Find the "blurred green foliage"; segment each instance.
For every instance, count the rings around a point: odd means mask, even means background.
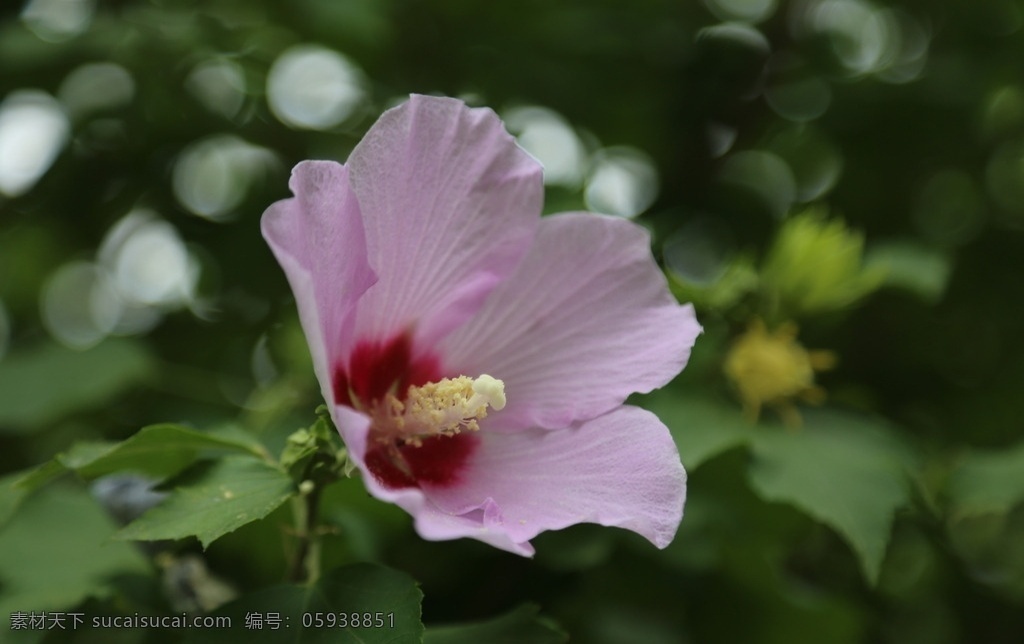
[[[352,606],[354,578],[411,619],[402,637],[427,641],[560,641],[562,630],[579,642],[1017,642],[1024,626],[1024,252],[1024,3],[1019,0],[759,0],[584,0],[481,3],[462,0],[66,0],[34,0],[0,7],[0,611],[83,611],[93,614],[174,614],[181,594],[215,586],[242,590],[222,611],[273,610]],[[343,479],[318,495],[320,581],[314,586],[282,585],[305,535],[287,524],[310,509],[297,485],[311,467],[339,468],[343,459],[319,439],[298,446],[295,429],[310,426],[320,397],[284,278],[259,235],[258,216],[286,190],[289,167],[305,158],[344,159],[377,114],[410,92],[441,93],[497,109],[526,148],[546,164],[547,212],[585,208],[631,217],[650,228],[675,294],[696,304],[705,331],[684,374],[664,390],[640,399],[669,425],[690,475],[687,513],[675,542],[662,552],[631,534],[583,525],[536,538],[537,558],[529,562],[474,542],[423,543],[402,511],[369,498],[357,480]],[[730,347],[754,319],[800,325],[802,344],[837,354],[837,368],[815,376],[829,396],[822,409],[800,409],[801,428],[787,427],[771,409],[751,425],[721,367]],[[127,471],[163,485],[175,520],[157,527],[158,510],[120,534],[185,539],[134,544],[109,537],[155,501],[143,478],[113,495],[96,478]],[[234,514],[210,515],[198,492],[235,496],[239,484],[252,488]],[[108,631],[103,642],[179,641],[181,632]],[[56,631],[4,631],[15,642],[85,641]],[[197,572],[181,563],[202,548],[208,544]]]

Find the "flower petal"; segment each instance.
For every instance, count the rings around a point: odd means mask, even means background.
[[[493,501],[485,500],[479,507],[460,515],[443,512],[429,499],[422,489],[416,487],[398,488],[384,487],[366,467],[365,460],[370,423],[370,419],[364,414],[344,405],[334,405],[332,409],[332,416],[352,459],[360,469],[365,487],[375,498],[398,505],[405,510],[414,518],[417,531],[424,538],[430,540],[447,540],[466,537],[475,538],[498,548],[528,557],[534,552],[529,543],[516,542],[501,527],[500,513]]]
[[[691,306],[679,306],[667,288],[665,278],[652,260],[647,232],[627,220],[584,213],[553,215],[542,220],[534,245],[516,273],[498,287],[475,317],[442,341],[441,352],[449,369],[464,374],[486,373],[504,381],[507,406],[486,419],[488,431],[537,427],[556,429],[603,414],[620,405],[633,392],[648,392],[669,382],[685,365],[700,329]]]
[[[527,555],[528,541],[540,532],[585,522],[634,530],[662,549],[670,543],[681,521],[686,491],[686,475],[668,429],[650,411],[628,406],[568,429],[556,430],[531,429],[523,432],[482,434],[481,446],[464,475],[464,483],[455,487],[425,490],[427,504],[417,509],[417,528],[425,538],[473,537],[501,547],[502,538],[517,547],[505,549]]]
[[[347,163],[363,214],[370,262],[380,279],[360,303],[356,332],[361,338],[386,339],[413,328],[419,346],[430,346],[473,314],[499,281],[511,273],[523,257],[536,230],[543,199],[541,166],[518,147],[490,109],[469,109],[459,100],[413,95],[408,102],[384,113],[353,151]]]
[[[266,210],[261,221],[262,232],[286,275],[295,296],[302,326],[309,344],[315,370],[326,400],[333,400],[331,389],[331,358],[347,354],[353,343],[354,308],[358,300],[377,279],[367,260],[367,249],[360,208],[350,187],[348,169],[332,161],[304,161],[293,169],[289,185],[295,197],[274,203]]]

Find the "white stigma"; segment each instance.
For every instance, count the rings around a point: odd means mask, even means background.
[[[503,381],[494,378],[486,374],[482,374],[473,382],[472,387],[475,395],[469,400],[471,406],[474,402],[488,404],[496,411],[503,409],[506,404],[506,400]]]
[[[420,444],[423,438],[438,435],[452,436],[463,431],[477,431],[480,427],[478,421],[486,417],[489,408],[500,411],[506,404],[503,382],[486,374],[474,379],[464,375],[454,378],[445,378],[435,383],[409,387],[404,402],[390,393],[374,415],[379,438],[386,442],[398,439],[414,445]]]

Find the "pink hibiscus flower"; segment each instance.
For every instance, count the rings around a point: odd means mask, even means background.
[[[409,511],[422,538],[435,540],[471,537],[521,555],[533,554],[529,540],[541,532],[586,522],[631,529],[662,548],[670,542],[682,517],[686,476],[668,430],[652,413],[622,404],[632,392],[647,392],[668,383],[684,366],[700,329],[691,307],[676,304],[650,254],[648,233],[629,221],[587,213],[560,214],[542,218],[542,167],[517,146],[492,110],[469,108],[455,99],[416,96],[382,115],[343,164],[313,160],[296,165],[289,185],[295,197],[272,204],[263,217],[262,230],[292,286],[319,382],[335,423],[371,494]]]

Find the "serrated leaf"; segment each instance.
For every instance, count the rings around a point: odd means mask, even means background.
[[[880,423],[827,411],[808,411],[801,431],[787,431],[781,428],[767,428],[752,435],[753,461],[747,473],[754,490],[767,500],[789,503],[836,530],[851,546],[857,555],[866,578],[872,583],[876,582],[889,538],[894,512],[909,500],[907,473],[908,457],[902,448]]]
[[[93,442],[76,444],[67,452],[56,457],[65,466],[88,478],[93,478],[114,472],[127,471],[144,474],[160,479],[178,473],[202,455],[211,455],[235,452],[243,452],[260,456],[259,448],[241,437],[226,437],[204,432],[173,424],[158,424],[143,428],[136,434],[121,442]]]
[[[124,339],[106,341],[86,351],[75,351],[51,343],[28,351],[9,355],[0,364],[0,432],[26,432],[43,427],[72,413],[100,407],[150,375],[153,370],[153,359],[140,342]]]
[[[727,450],[746,443],[756,428],[744,419],[738,408],[708,395],[691,394],[677,394],[670,390],[660,390],[640,399],[639,404],[656,414],[668,427],[676,443],[684,466],[691,471],[706,461]]]
[[[524,642],[535,644],[556,644],[568,641],[568,636],[549,620],[540,616],[538,606],[528,604],[519,607],[495,619],[466,624],[432,627],[428,627],[423,640],[424,644],[477,644],[483,642],[490,644],[518,644]]]
[[[975,451],[966,455],[952,473],[948,483],[948,495],[957,515],[966,516],[990,513],[1005,514],[1018,504],[1024,501],[1024,442],[1015,447],[997,451]]]
[[[364,563],[339,568],[323,576],[314,585],[283,585],[244,595],[215,612],[213,616],[227,616],[231,618],[234,633],[243,632],[247,643],[300,644],[412,644],[422,642],[423,628],[420,619],[422,594],[413,579],[404,573],[380,566]],[[184,644],[216,644],[224,641],[224,634],[210,630],[190,632]],[[352,613],[360,615],[360,627],[342,626],[342,614],[346,615],[345,622],[350,623]],[[267,615],[277,615],[280,620],[278,628],[271,628]],[[365,628],[362,621],[369,614],[371,625]],[[321,627],[310,626],[319,620]]]
[[[150,568],[141,553],[129,544],[110,542],[110,535],[116,530],[113,522],[98,504],[81,488],[68,485],[55,485],[43,489],[19,510],[14,521],[10,521],[0,532],[0,584],[4,588],[0,600],[0,613],[8,615],[15,611],[32,611],[63,610],[71,608],[87,597],[104,595],[108,579],[117,574],[128,572],[147,574]]]
[[[285,473],[261,460],[248,456],[229,456],[204,465],[193,472],[187,472],[166,500],[119,531],[114,538],[126,540],[149,540],[178,539],[195,535],[205,548],[216,539],[246,524],[263,518],[282,504],[295,493],[293,482]]]

